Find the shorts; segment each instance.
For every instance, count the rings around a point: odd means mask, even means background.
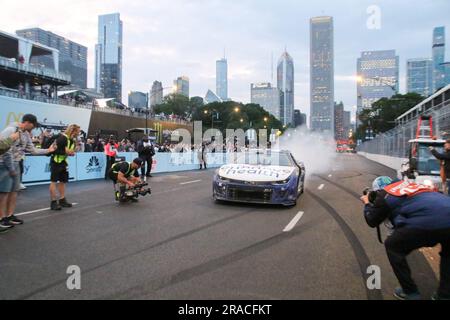
[[[55,183],[58,182],[63,183],[67,183],[69,180],[69,174],[67,164],[64,162],[59,164],[52,162],[50,164],[50,168],[51,174],[50,181]]]
[[[20,191],[21,178],[20,171],[20,167],[19,162],[14,162],[13,164],[16,175],[13,177],[10,176],[9,171],[4,164],[0,164],[0,193],[5,193],[16,192]]]

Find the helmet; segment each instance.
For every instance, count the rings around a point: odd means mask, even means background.
[[[373,181],[372,186],[373,191],[378,191],[383,189],[387,186],[393,183],[393,181],[390,177],[386,176],[382,176],[377,178]]]

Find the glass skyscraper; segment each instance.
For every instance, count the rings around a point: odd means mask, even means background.
[[[189,98],[189,78],[185,76],[181,76],[174,80],[174,85],[175,93],[183,95]]]
[[[446,77],[445,56],[445,27],[436,27],[433,32],[433,45],[432,49],[433,63],[433,79],[434,83],[433,88],[433,92],[445,86],[446,82],[445,83]]]
[[[32,28],[15,31],[17,35],[30,40],[59,50],[59,71],[71,75],[71,84],[80,88],[87,88],[87,47],[83,46],[68,39],[45,30],[38,28]],[[41,65],[50,68],[54,68],[53,57],[48,56],[33,57],[31,63]]]
[[[224,101],[228,100],[228,68],[227,61],[225,58],[218,60],[216,62],[216,92],[217,96],[221,98]]]
[[[147,109],[148,105],[148,94],[142,92],[134,91],[130,91],[128,95],[128,106],[136,110],[143,110]]]
[[[276,118],[280,120],[280,92],[278,88],[272,87],[271,83],[260,83],[258,84],[251,84],[251,103],[258,104],[271,114]]]
[[[315,131],[327,132],[334,135],[334,52],[333,17],[319,17],[311,18],[310,23],[310,94],[311,114],[310,119],[311,129]]]
[[[433,93],[433,63],[432,59],[409,59],[407,62],[407,92],[414,92],[419,94],[425,97],[427,97]]]
[[[292,57],[285,51],[280,58],[278,62],[277,73],[277,86],[280,92],[280,115],[279,119],[283,124],[287,126],[293,124],[294,108],[294,63]]]
[[[115,98],[121,102],[122,100],[122,55],[123,33],[123,24],[118,13],[113,14],[100,15],[98,19],[98,43],[96,46],[96,69],[95,78],[96,90],[104,94],[105,98]]]
[[[150,92],[150,106],[153,107],[155,106],[163,103],[163,89],[162,82],[158,81],[154,81]]]
[[[357,72],[359,81],[357,87],[357,115],[359,115],[363,109],[370,109],[373,103],[384,97],[389,98],[391,97],[399,91],[399,58],[396,54],[395,50],[386,50],[382,51],[370,51],[362,52],[361,56],[357,61]]]

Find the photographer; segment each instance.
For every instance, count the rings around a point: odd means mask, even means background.
[[[143,160],[144,163],[143,163],[141,171],[141,176],[152,177],[151,172],[153,160],[153,157],[155,154],[154,148],[152,144],[149,140],[148,136],[144,136],[143,139],[138,142],[138,144],[137,149],[139,158]]]
[[[119,185],[119,194],[118,199],[123,199],[124,194],[126,190],[126,186],[133,188],[137,184],[141,182],[139,176],[138,169],[142,167],[143,162],[141,158],[136,158],[130,163],[125,161],[114,163],[108,173],[109,178],[114,182],[115,191],[118,183]]]
[[[16,206],[17,194],[20,189],[20,162],[23,158],[26,152],[36,155],[43,155],[51,153],[56,149],[53,145],[48,149],[37,149],[32,142],[31,133],[38,125],[36,116],[29,114],[25,114],[22,118],[21,122],[10,125],[0,134],[0,138],[6,139],[15,133],[19,133],[18,139],[12,144],[10,149],[0,157],[0,224],[2,228],[10,228],[14,226],[23,224],[23,221],[18,218],[13,214]]]
[[[380,177],[374,180],[371,192],[360,199],[365,204],[364,213],[366,221],[370,227],[377,227],[386,220],[390,221],[394,227],[394,231],[385,242],[385,246],[388,258],[401,287],[396,289],[394,293],[395,297],[402,300],[416,300],[421,298],[418,288],[411,276],[411,271],[407,262],[406,257],[413,251],[425,247],[432,247],[441,243],[440,282],[439,290],[431,299],[450,299],[450,201],[448,197],[433,191],[432,187],[404,181],[394,183],[390,177]]]

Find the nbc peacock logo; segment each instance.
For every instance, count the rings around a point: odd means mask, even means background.
[[[102,168],[102,166],[97,156],[92,156],[89,160],[89,162],[87,166],[86,167],[86,171],[88,174],[94,172],[101,172]]]

